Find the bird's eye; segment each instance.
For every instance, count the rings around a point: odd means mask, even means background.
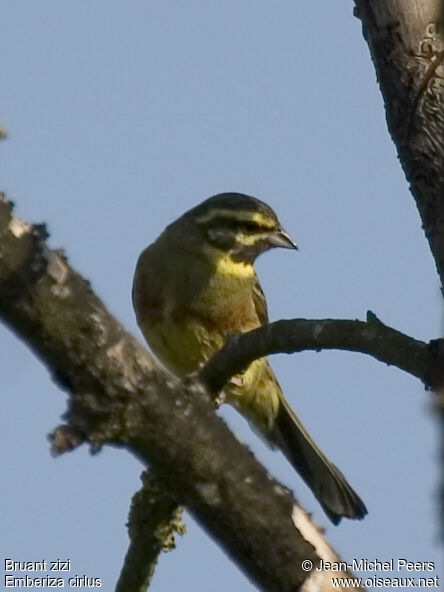
[[[256,223],[252,222],[245,222],[243,226],[244,230],[248,233],[255,233],[258,231],[258,227]]]

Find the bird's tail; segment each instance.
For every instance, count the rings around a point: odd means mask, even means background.
[[[279,410],[272,429],[268,436],[272,444],[280,448],[287,458],[315,495],[327,515],[334,524],[338,524],[342,517],[361,519],[367,514],[367,510],[363,502],[349,484],[338,468],[327,459],[311,438],[283,396],[281,394]]]

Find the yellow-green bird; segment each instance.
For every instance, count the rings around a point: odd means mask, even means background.
[[[152,351],[169,370],[181,378],[194,371],[220,349],[231,335],[252,330],[268,322],[266,302],[253,266],[258,255],[274,247],[296,248],[295,244],[283,229],[272,209],[261,200],[238,193],[224,193],[212,197],[187,212],[167,227],[157,240],[143,251],[138,260],[133,285],[133,301],[139,326]],[[233,377],[224,390],[226,401],[235,407],[265,439],[271,447],[278,447],[311,489],[330,519],[337,524],[342,517],[362,519],[367,512],[364,504],[340,472],[325,456],[311,438],[287,402],[266,357],[253,362],[243,374]]]

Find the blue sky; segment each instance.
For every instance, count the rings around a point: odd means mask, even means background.
[[[1,188],[16,204],[16,213],[27,221],[48,223],[51,246],[66,249],[70,263],[92,282],[92,286],[116,317],[140,339],[130,300],[132,276],[138,254],[172,219],[208,196],[223,191],[241,191],[268,201],[301,249],[298,253],[276,250],[259,258],[257,269],[268,300],[270,318],[364,318],[368,308],[394,328],[426,341],[443,333],[439,283],[418,214],[387,131],[383,104],[359,21],[352,16],[352,3],[243,0],[96,2],[16,1],[2,3],[0,120],[10,137],[0,145]],[[269,451],[234,411],[223,408],[222,415],[276,477],[285,482],[326,531],[327,538],[345,560],[362,559],[434,561],[439,575],[438,523],[436,517],[438,482],[438,433],[432,410],[433,397],[415,379],[363,355],[338,351],[273,357],[272,362],[286,395],[324,451],[338,465],[367,504],[369,514],[364,521],[331,526],[309,491],[280,454]],[[100,577],[106,590],[112,590],[128,543],[125,525],[131,495],[139,486],[140,464],[126,452],[109,448],[92,458],[85,447],[58,459],[50,458],[45,434],[58,424],[66,403],[47,371],[11,332],[0,327],[3,421],[0,444],[3,485],[0,491],[1,556],[22,560],[71,558],[72,574]],[[177,541],[177,550],[161,558],[151,590],[226,590],[229,585],[242,592],[255,588],[187,515],[188,534]]]

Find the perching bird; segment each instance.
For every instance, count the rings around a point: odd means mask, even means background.
[[[297,248],[268,205],[258,199],[237,193],[224,193],[210,198],[187,212],[167,227],[157,240],[143,251],[138,260],[133,285],[133,301],[138,323],[151,350],[167,368],[179,377],[185,377],[222,347],[229,336],[254,329],[268,322],[266,302],[253,266],[258,255],[274,247]],[[266,440],[270,446],[279,448],[311,489],[330,519],[336,524],[344,517],[362,519],[367,512],[364,504],[340,472],[324,455],[311,438],[287,402],[266,357],[253,362],[243,374],[233,377],[224,389],[225,400],[234,406]]]

